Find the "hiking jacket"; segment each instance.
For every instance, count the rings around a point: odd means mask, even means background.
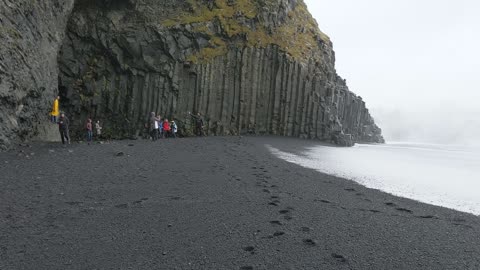
[[[68,130],[69,126],[69,120],[66,116],[64,117],[60,117],[58,121],[59,129],[62,130]]]
[[[156,122],[157,124],[159,119],[153,115],[150,118],[150,124],[149,122],[150,130],[150,131],[155,130]]]
[[[163,130],[166,131],[170,131],[170,126],[169,122],[165,121],[163,123]]]
[[[51,113],[52,116],[59,116],[59,100],[57,99],[55,99],[53,105]]]

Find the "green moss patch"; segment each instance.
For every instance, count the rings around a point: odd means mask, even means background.
[[[267,30],[263,24],[259,21],[258,10],[275,8],[268,7],[269,1],[247,0],[238,0],[231,2],[227,0],[216,0],[210,7],[200,1],[188,0],[192,12],[186,12],[163,21],[162,25],[169,27],[181,25],[194,25],[193,30],[211,38],[208,46],[189,56],[188,60],[194,63],[205,62],[227,53],[227,45],[233,41],[241,41],[244,46],[264,48],[270,45],[276,45],[295,59],[300,60],[319,59],[321,52],[319,48],[319,42],[330,43],[329,37],[320,31],[317,24],[308,11],[303,1],[299,1],[295,9],[289,12],[286,22],[272,30]],[[214,21],[218,22],[221,30],[215,32],[206,25]]]

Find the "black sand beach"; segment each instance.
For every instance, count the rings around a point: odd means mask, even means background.
[[[271,137],[213,137],[162,140],[155,143],[147,141],[121,141],[90,146],[75,144],[65,148],[56,144],[38,144],[0,155],[0,269],[329,269],[480,269],[480,218],[472,215],[428,205],[365,188],[351,181],[330,176],[283,161],[270,154],[265,145],[269,144],[284,151],[297,151],[316,142],[295,139]]]

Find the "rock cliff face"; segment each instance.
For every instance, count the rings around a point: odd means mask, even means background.
[[[205,116],[207,133],[213,135],[252,134],[273,134],[334,141],[339,144],[349,145],[353,142],[383,142],[380,129],[375,125],[362,99],[349,91],[344,81],[335,72],[332,45],[328,37],[320,31],[301,0],[101,0],[77,0],[71,13],[72,3],[58,2],[50,0],[36,8],[44,11],[51,7],[55,7],[51,14],[40,14],[36,24],[46,28],[39,32],[47,37],[29,38],[31,54],[38,59],[48,59],[37,66],[17,65],[26,72],[50,72],[24,87],[39,86],[43,94],[41,98],[35,98],[29,111],[37,114],[34,123],[41,121],[51,104],[45,97],[53,98],[56,87],[56,68],[59,67],[58,86],[62,101],[62,107],[72,119],[72,130],[81,132],[86,117],[102,120],[106,135],[116,138],[141,136],[148,113],[154,111],[163,116],[176,119],[180,124],[180,130],[185,136],[192,133],[189,112],[200,112]],[[3,142],[32,135],[37,126],[33,124],[23,132],[2,130]],[[12,121],[21,119],[18,109],[12,106]],[[2,81],[2,92],[17,92]],[[38,50],[38,45],[46,41],[51,50]],[[48,43],[49,34],[53,31],[54,39]],[[57,58],[57,48],[61,41],[61,48]],[[19,78],[10,78],[15,83],[19,83]],[[5,106],[11,106],[13,102],[7,101]],[[8,67],[0,67],[0,73]],[[66,28],[65,38],[61,35]]]
[[[57,59],[58,51],[63,39],[69,15],[73,7],[73,0],[56,0],[42,1],[20,0],[0,0],[0,149],[9,148],[13,143],[28,139],[39,135],[48,116],[58,84],[58,68]]]

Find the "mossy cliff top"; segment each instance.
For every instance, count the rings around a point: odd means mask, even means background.
[[[173,13],[160,22],[163,27],[171,28],[189,25],[193,31],[209,38],[209,44],[187,58],[193,62],[201,62],[210,60],[215,57],[225,54],[229,45],[256,47],[262,48],[271,45],[276,45],[295,59],[300,61],[319,60],[323,57],[321,47],[325,44],[331,47],[330,37],[321,32],[316,22],[312,17],[303,1],[283,0],[186,0],[183,4],[185,8],[178,12]]]

